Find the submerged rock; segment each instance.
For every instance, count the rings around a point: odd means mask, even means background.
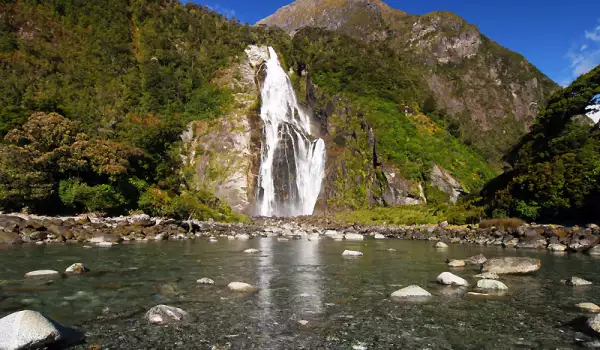
[[[164,305],[157,305],[149,310],[145,315],[146,320],[154,324],[164,324],[176,322],[180,322],[184,320],[188,317],[188,313],[180,308]]]
[[[212,279],[204,277],[198,280],[197,279],[197,283],[202,284],[213,285],[215,283]]]
[[[55,278],[60,276],[60,272],[53,270],[35,270],[37,271],[32,271],[25,274],[25,278]]]
[[[438,249],[444,249],[448,248],[448,245],[443,242],[440,241],[439,243],[438,241],[434,247]]]
[[[489,279],[496,280],[500,278],[497,274],[488,272],[480,274],[473,276],[476,278],[485,279]]]
[[[257,288],[247,283],[241,282],[232,282],[228,284],[228,289],[235,292],[256,292]]]
[[[447,264],[448,266],[453,267],[464,267],[466,265],[464,260],[450,260]]]
[[[429,292],[422,288],[416,285],[410,285],[410,286],[400,289],[392,293],[391,296],[393,298],[403,298],[424,297],[430,297],[432,296]]]
[[[61,348],[78,343],[83,339],[83,335],[78,331],[63,326],[35,311],[25,310],[8,315],[0,320],[0,349],[4,350],[23,349],[54,348]]]
[[[581,278],[574,276],[569,279],[565,281],[566,284],[572,286],[577,286],[592,285],[593,283],[582,278]]]
[[[482,254],[478,254],[478,255],[470,257],[464,260],[464,262],[468,265],[480,265],[486,262],[487,260],[487,258]]]
[[[503,283],[499,281],[491,279],[480,279],[477,284],[477,288],[481,289],[502,290],[508,290],[508,287]]]
[[[342,256],[352,256],[354,257],[363,256],[363,253],[358,251],[346,250],[342,253]]]
[[[441,284],[447,285],[468,286],[469,284],[466,280],[449,272],[442,272],[436,279],[437,282]]]
[[[75,263],[68,267],[65,271],[66,274],[73,275],[81,275],[85,273],[90,271],[90,269],[82,263]]]
[[[600,306],[597,305],[593,303],[586,302],[582,303],[579,303],[574,306],[581,310],[586,312],[599,313],[600,311]]]
[[[494,258],[487,261],[482,266],[481,272],[489,272],[497,274],[526,274],[535,272],[541,268],[541,261],[538,259],[522,257],[505,257],[503,258]]]

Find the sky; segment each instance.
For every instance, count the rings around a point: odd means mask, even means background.
[[[423,14],[438,10],[442,10],[454,12],[479,28],[482,33],[506,47],[523,55],[543,72],[560,85],[566,86],[578,76],[590,70],[600,63],[600,0],[504,0],[500,1],[482,0],[435,0],[419,1],[397,0],[383,0],[392,7],[413,14]],[[291,2],[291,0],[192,0],[198,4],[205,5],[230,17],[234,17],[243,22],[252,24],[273,13],[279,8]]]

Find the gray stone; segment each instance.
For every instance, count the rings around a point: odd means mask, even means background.
[[[587,251],[589,253],[587,254],[594,255],[600,255],[600,246],[596,245],[598,246],[595,246]]]
[[[416,285],[412,285],[398,290],[392,293],[391,296],[393,298],[402,298],[427,297],[431,297],[432,295],[427,291],[420,287]]]
[[[440,249],[444,249],[448,248],[448,245],[443,242],[442,243],[441,241],[436,243],[435,248]]]
[[[249,240],[250,238],[251,237],[247,234],[240,234],[235,236],[235,238],[238,240]]]
[[[480,272],[491,272],[499,275],[504,274],[526,274],[535,272],[541,268],[541,261],[538,259],[522,257],[506,257],[502,258],[493,258],[484,263]]]
[[[230,291],[239,292],[256,292],[257,288],[247,283],[241,282],[232,282],[228,284],[228,288]]]
[[[355,241],[360,241],[364,240],[364,236],[362,234],[352,233],[347,233],[345,234],[345,238],[346,240]]]
[[[600,239],[598,236],[592,235],[575,235],[570,241],[568,245],[568,249],[575,251],[586,251],[591,249],[597,245]]]
[[[450,202],[456,203],[460,194],[464,192],[462,185],[448,172],[435,163],[430,174],[430,182],[432,186],[437,188],[450,196]]]
[[[442,272],[436,279],[437,282],[444,285],[470,286],[469,285],[469,283],[464,279],[449,272]]]
[[[499,281],[491,279],[480,279],[477,284],[477,288],[482,289],[503,290],[508,290],[508,287],[503,283]]]
[[[354,257],[363,256],[363,253],[358,251],[346,250],[342,253],[342,256],[349,256]]]
[[[468,265],[480,265],[486,262],[487,260],[487,258],[482,254],[478,254],[478,255],[470,257],[464,260],[464,262]]]
[[[491,279],[496,280],[500,278],[497,274],[488,272],[480,274],[474,276],[475,278],[486,279]]]
[[[541,237],[535,237],[537,238],[528,239],[520,241],[519,242],[515,247],[519,249],[545,249],[547,245],[547,242],[545,238]]]
[[[466,265],[464,260],[450,260],[447,264],[448,266],[453,267],[464,267]]]
[[[52,270],[35,270],[37,271],[32,271],[25,274],[25,278],[56,278],[60,277],[60,273],[58,271]]]
[[[149,310],[145,315],[146,320],[151,323],[156,324],[163,324],[179,322],[186,320],[188,317],[188,313],[182,309],[170,306],[164,305],[157,305]]]
[[[567,280],[566,279],[566,284],[572,286],[579,286],[592,285],[593,283],[584,279],[574,276]]]
[[[90,271],[90,269],[82,263],[75,263],[68,267],[65,271],[66,274],[75,275],[81,275],[85,273]]]
[[[83,335],[77,331],[63,326],[35,311],[25,310],[8,315],[0,320],[0,349],[5,350],[49,348],[62,348],[79,342],[83,339]]]
[[[248,253],[252,254],[261,252],[259,250],[254,248],[252,248],[244,250],[244,253]]]
[[[567,248],[565,245],[557,243],[552,244],[548,245],[547,249],[554,252],[562,252],[567,250]]]
[[[204,277],[198,280],[197,279],[197,283],[202,284],[213,285],[215,283],[212,279]]]
[[[575,305],[577,308],[585,312],[598,313],[600,313],[600,306],[597,305],[593,303],[585,302],[584,303],[580,303]]]
[[[380,240],[385,239],[387,238],[383,235],[379,233],[377,233],[374,235],[374,239]]]
[[[597,334],[595,335],[600,335],[600,314],[598,315],[597,315],[588,319],[587,324],[590,328],[592,330]]]

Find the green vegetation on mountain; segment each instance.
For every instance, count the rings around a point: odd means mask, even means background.
[[[553,95],[546,106],[540,113],[536,123],[505,158],[513,168],[488,184],[482,193],[488,204],[488,214],[497,217],[516,216],[530,220],[590,220],[597,221],[600,216],[600,130],[586,115],[588,106],[598,104],[598,96],[600,92],[600,65],[590,72],[581,76],[567,88]]]

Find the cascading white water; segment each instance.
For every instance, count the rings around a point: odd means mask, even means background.
[[[312,140],[310,117],[299,106],[290,80],[281,66],[276,53],[273,48],[269,47],[270,58],[266,61],[266,77],[261,90],[262,105],[260,115],[264,125],[264,136],[259,177],[258,181],[257,214],[261,216],[289,216],[312,215],[319,194],[324,173],[325,159],[325,145],[322,139]]]

